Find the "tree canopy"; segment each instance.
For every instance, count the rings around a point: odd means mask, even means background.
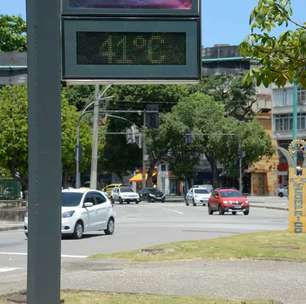
[[[225,116],[224,105],[220,102],[215,101],[213,97],[200,93],[196,93],[187,97],[181,99],[177,105],[173,107],[172,111],[162,116],[159,130],[155,131],[151,131],[150,141],[148,141],[149,148],[153,155],[157,155],[162,159],[168,161],[171,169],[175,175],[181,178],[185,177],[190,178],[193,176],[195,166],[198,162],[201,155],[205,155],[210,165],[213,176],[213,183],[217,185],[218,174],[217,167],[217,163],[222,164],[227,174],[238,177],[237,167],[238,155],[238,148],[239,142],[245,154],[243,166],[246,168],[253,162],[258,160],[264,155],[270,155],[272,150],[270,138],[259,123],[253,120],[249,122],[242,122],[230,117]],[[191,135],[192,139],[189,143],[185,141],[187,135]]]
[[[0,91],[0,167],[8,171],[14,177],[19,178],[24,188],[27,187],[28,130],[28,113],[27,90],[25,86],[17,85],[15,86],[5,86]],[[76,125],[77,125],[78,114],[75,107],[68,104],[64,91],[62,97],[62,155],[64,176],[74,172],[75,164]],[[84,121],[81,128],[81,142],[84,149],[83,166],[87,165],[89,161],[91,139],[89,127]]]
[[[26,50],[26,22],[19,16],[0,15],[0,52],[8,52],[15,51],[22,52]]]
[[[279,86],[284,86],[287,82],[296,83],[305,88],[306,84],[306,22],[299,23],[293,19],[293,12],[290,0],[259,0],[257,5],[251,13],[250,20],[251,33],[245,41],[241,45],[241,51],[242,55],[249,56],[258,60],[259,66],[252,69],[248,75],[247,80],[251,82],[254,77],[258,85],[262,83],[266,86],[273,82]],[[287,29],[277,36],[273,35],[273,30],[281,28],[284,25]],[[288,29],[289,24],[295,29]]]

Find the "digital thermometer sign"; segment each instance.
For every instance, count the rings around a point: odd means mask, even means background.
[[[80,80],[96,80],[102,82],[110,81],[114,83],[124,80],[143,82],[165,83],[168,79],[177,82],[192,82],[200,80],[200,24],[197,19],[177,20],[173,19],[165,20],[161,18],[156,20],[126,18],[122,19],[105,18],[91,19],[83,19],[69,18],[63,20],[63,79],[67,81]]]
[[[146,32],[142,33],[136,32],[77,32],[77,64],[84,65],[186,65],[186,33],[170,32]]]
[[[131,15],[135,16],[150,15],[158,15],[199,16],[200,9],[199,8],[199,0],[62,0],[63,6],[63,15],[113,15]]]

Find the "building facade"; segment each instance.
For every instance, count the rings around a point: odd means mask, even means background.
[[[278,146],[287,149],[293,137],[293,109],[292,109],[295,92],[297,90],[297,138],[306,140],[306,90],[296,88],[292,85],[289,84],[283,88],[272,87],[272,135]],[[284,186],[288,185],[288,164],[286,158],[279,152],[278,179],[279,186]]]

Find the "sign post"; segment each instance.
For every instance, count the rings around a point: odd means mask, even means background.
[[[60,304],[60,272],[61,250],[61,150],[61,124],[60,101],[61,62],[60,35],[60,0],[45,1],[37,0],[27,0],[28,46],[28,88],[29,110],[29,173],[28,230],[28,259],[27,282],[27,304]],[[46,12],[49,13],[46,19]]]

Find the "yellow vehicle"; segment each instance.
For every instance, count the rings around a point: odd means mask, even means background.
[[[108,185],[103,188],[103,192],[106,192],[109,198],[111,198],[112,191],[115,187],[119,187],[123,184],[110,184]]]

